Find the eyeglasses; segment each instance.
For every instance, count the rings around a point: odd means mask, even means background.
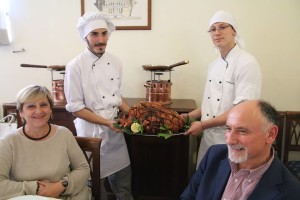
[[[231,25],[221,25],[220,27],[216,28],[217,27],[213,27],[207,31],[209,32],[207,33],[215,33],[218,29],[219,32],[223,32],[226,28],[231,27]]]

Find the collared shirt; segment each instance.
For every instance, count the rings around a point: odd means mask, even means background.
[[[230,162],[231,168],[231,173],[227,183],[227,185],[224,191],[223,195],[221,199],[224,200],[246,200],[254,189],[264,173],[270,166],[274,158],[274,151],[272,147],[272,156],[268,162],[255,169],[251,170],[244,169],[238,170],[237,171],[237,166],[234,162]]]

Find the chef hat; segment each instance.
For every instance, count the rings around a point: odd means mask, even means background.
[[[106,28],[109,34],[115,30],[115,26],[114,25],[110,20],[109,16],[103,13],[99,12],[88,12],[83,15],[83,16],[79,18],[77,25],[77,29],[81,38],[84,39],[85,39],[88,34],[92,31],[99,28]]]
[[[235,20],[231,14],[225,11],[221,10],[216,12],[209,22],[209,28],[215,23],[220,22],[224,22],[230,24],[234,29],[236,33],[235,36],[235,40],[238,46],[243,49],[245,48],[245,44],[243,39],[239,36],[238,32],[238,28],[237,24]]]

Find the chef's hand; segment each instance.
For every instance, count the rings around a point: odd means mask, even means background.
[[[123,131],[119,129],[114,127],[114,124],[118,122],[112,121],[108,121],[107,126],[111,129],[117,132],[121,132],[119,133],[123,132]]]
[[[201,134],[204,130],[202,125],[202,121],[196,121],[192,123],[190,127],[184,134],[185,135],[197,135]]]
[[[181,117],[185,119],[187,119],[189,117],[188,114],[189,113],[184,113],[180,114]]]

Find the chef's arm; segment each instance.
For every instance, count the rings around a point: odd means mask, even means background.
[[[74,112],[73,111],[73,115],[84,120],[88,121],[88,122],[97,124],[102,125],[111,126],[111,121],[104,118],[94,113],[90,110],[86,108],[84,108],[78,111]]]
[[[188,113],[189,118],[197,120],[200,120],[201,116],[201,109],[199,108],[196,109]]]
[[[183,134],[188,135],[198,135],[202,133],[206,129],[214,127],[221,126],[225,125],[228,113],[230,112],[228,111],[227,111],[222,114],[214,118],[209,119],[201,121],[196,121],[192,122],[191,127]],[[192,112],[191,114],[193,114]]]
[[[129,108],[130,108],[128,104],[126,102],[122,96],[122,102],[120,106],[119,107],[120,111],[124,112],[128,112]]]

